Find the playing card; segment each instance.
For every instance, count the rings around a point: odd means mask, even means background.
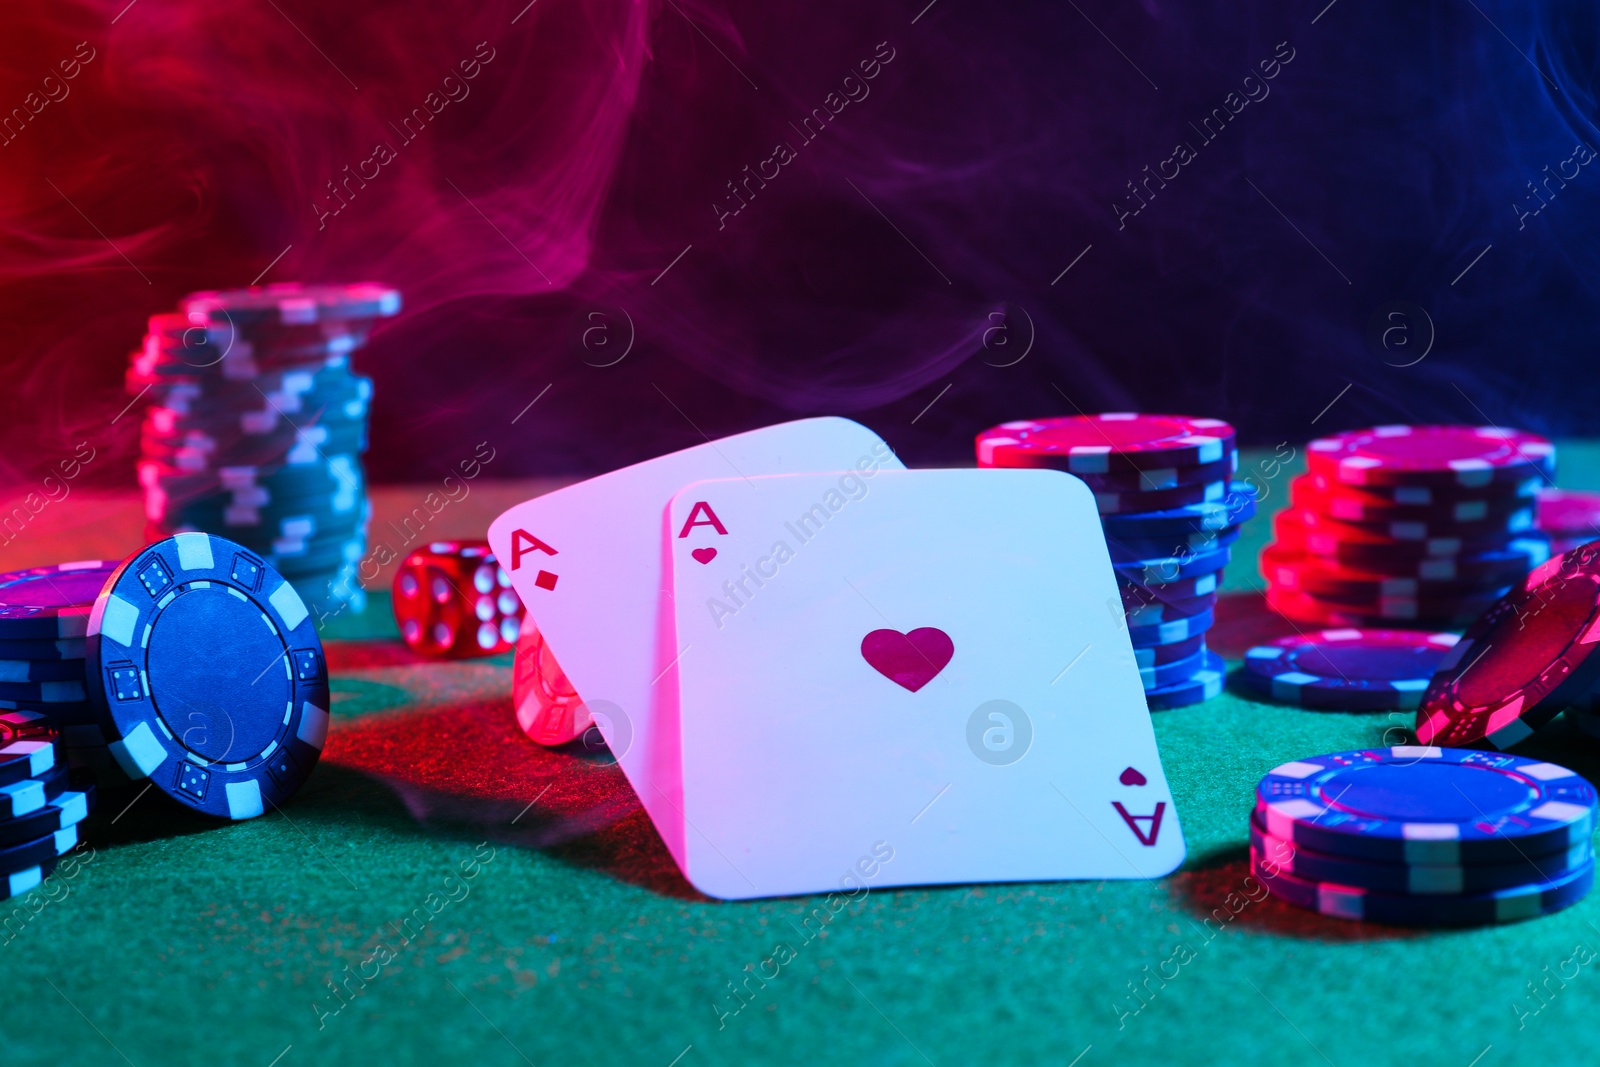
[[[664,680],[679,696],[685,875],[701,891],[722,898],[750,898],[869,886],[1060,879],[1154,878],[1177,868],[1186,850],[1159,757],[1093,496],[1081,480],[1054,470],[855,471],[710,481],[686,487],[673,498],[668,525],[678,657]]]
[[[667,503],[682,486],[701,479],[729,477],[739,479],[778,472],[904,469],[885,442],[866,428],[845,418],[827,417],[795,421],[720,439],[631,466],[540,496],[508,510],[489,527],[488,540],[557,663],[585,703],[577,722],[592,717],[654,823],[681,864],[682,820],[678,797],[680,777],[675,718],[662,730],[655,708],[663,672],[675,659],[663,531]]]

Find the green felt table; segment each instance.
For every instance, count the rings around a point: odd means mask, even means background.
[[[819,1064],[1170,1064],[1268,1063],[1478,1065],[1586,1062],[1600,989],[1600,895],[1552,917],[1500,927],[1434,933],[1324,919],[1266,898],[1247,874],[1246,819],[1257,778],[1287,759],[1397,740],[1411,716],[1315,712],[1253,702],[1234,694],[1152,717],[1189,850],[1186,865],[1167,879],[875,890],[833,915],[819,937],[801,933],[824,897],[724,903],[701,898],[682,880],[618,770],[602,757],[543,751],[521,737],[511,716],[511,656],[452,663],[421,662],[399,643],[383,595],[362,616],[337,619],[326,633],[335,718],[324,760],[292,805],[246,824],[198,821],[148,796],[105,805],[91,819],[74,870],[8,906],[0,938],[0,1064],[268,1065],[323,1064]],[[1269,534],[1264,513],[1237,544],[1212,644],[1234,662],[1251,643],[1289,630],[1262,607],[1254,556]],[[1527,749],[1600,777],[1600,749],[1558,721]],[[1562,485],[1600,484],[1600,446],[1564,445]],[[1279,466],[1259,451],[1244,458],[1268,492],[1266,513],[1282,503],[1297,461]],[[782,946],[786,963],[737,1010],[729,990]],[[480,530],[492,514],[455,516]]]

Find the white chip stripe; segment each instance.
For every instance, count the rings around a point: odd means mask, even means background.
[[[225,791],[230,819],[240,820],[257,817],[265,811],[259,783],[253,780],[225,783]]]
[[[212,570],[215,566],[210,535],[203,533],[194,532],[174,534],[173,541],[178,554],[178,566],[185,571]]]
[[[324,747],[328,730],[330,717],[328,711],[306,700],[302,706],[301,718],[297,728],[296,735],[299,740],[319,751]]]
[[[291,630],[295,629],[308,617],[309,613],[299,595],[287,581],[283,581],[267,598],[278,614],[286,629]]]
[[[134,779],[147,778],[167,759],[167,751],[147,722],[141,722],[126,738],[111,743],[108,748],[120,767],[129,777]]]
[[[100,635],[125,648],[133,648],[134,636],[140,614],[138,608],[115,593],[106,595],[100,615],[99,630]]]

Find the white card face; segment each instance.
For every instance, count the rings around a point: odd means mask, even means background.
[[[675,715],[663,724],[656,705],[667,687],[662,675],[676,658],[664,533],[667,504],[683,485],[707,478],[743,478],[782,472],[904,469],[885,442],[865,427],[841,417],[800,420],[728,437],[627,467],[530,500],[507,511],[490,526],[487,539],[563,670],[593,713],[606,741],[675,858],[682,867],[681,773]]]
[[[982,469],[775,476],[688,485],[673,499],[668,530],[680,657],[672,669],[679,694],[687,877],[706,894],[733,899],[871,886],[1032,880],[1154,878],[1176,869],[1186,851],[1159,755],[1092,493],[1079,479],[1057,471]]]

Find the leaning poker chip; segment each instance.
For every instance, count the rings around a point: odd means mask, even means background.
[[[0,820],[15,818],[41,809],[50,801],[68,790],[70,782],[68,768],[60,763],[37,777],[0,785]]]
[[[90,605],[117,564],[113,561],[90,560],[31,568],[0,574],[0,640],[56,640],[84,637]]]
[[[11,845],[0,847],[0,876],[36,867],[46,861],[54,859],[72,850],[78,844],[78,828],[75,823],[33,840]]]
[[[1251,849],[1251,871],[1272,894],[1292,904],[1330,917],[1411,926],[1476,926],[1514,922],[1550,914],[1575,904],[1588,894],[1594,883],[1593,861],[1556,878],[1489,892],[1454,895],[1411,895],[1382,892],[1329,882],[1319,882],[1300,878]]]
[[[1254,488],[1248,482],[1230,482],[1228,490],[1221,500],[1165,510],[1103,515],[1101,519],[1106,536],[1120,540],[1145,540],[1222,530],[1239,525],[1256,515],[1256,496]]]
[[[1474,894],[1490,892],[1559,878],[1594,862],[1594,849],[1585,841],[1565,851],[1524,857],[1509,862],[1492,864],[1438,865],[1371,862],[1315,852],[1269,835],[1252,813],[1249,830],[1251,849],[1265,861],[1271,861],[1293,876],[1313,882],[1327,882],[1385,893],[1427,896]]]
[[[1600,674],[1600,592],[1600,545],[1578,548],[1539,567],[1522,584],[1477,620],[1437,673],[1417,713],[1416,732],[1424,744],[1477,745],[1502,750],[1522,740],[1593,688]]]
[[[1593,786],[1579,774],[1559,765],[1503,753],[1419,746],[1399,746],[1317,756],[1277,766],[1259,781],[1254,809],[1263,828],[1272,836],[1318,852],[1374,861],[1442,865],[1509,862],[1528,856],[1566,851],[1589,841],[1595,822],[1596,794]]]
[[[31,813],[0,821],[0,847],[16,845],[40,838],[80,823],[94,806],[95,786],[85,785],[76,789],[63,792]]]
[[[1203,634],[1214,625],[1214,610],[1208,609],[1198,614],[1152,625],[1130,625],[1127,631],[1134,648],[1168,644],[1189,639]]]
[[[1148,707],[1152,710],[1172,709],[1199,703],[1213,698],[1222,692],[1225,684],[1225,663],[1221,657],[1208,649],[1205,653],[1206,667],[1182,681],[1152,689],[1147,689],[1145,694]]]
[[[1280,701],[1310,707],[1348,707],[1369,710],[1416,707],[1434,674],[1459,639],[1454,633],[1349,628],[1311,632],[1287,637],[1247,650],[1240,680]]]
[[[296,590],[258,556],[223,538],[202,533],[181,533],[146,548],[120,565],[95,603],[88,630],[89,689],[115,760],[130,778],[145,778],[171,797],[209,815],[237,820],[254,817],[290,798],[307,779],[320,756],[328,726],[329,687],[322,647],[309,613]]]
[[[1218,502],[1226,498],[1228,482],[1223,480],[1200,484],[1179,486],[1167,489],[1131,492],[1093,491],[1097,509],[1101,515],[1109,515],[1145,511],[1160,511],[1206,503]]]
[[[1308,469],[1332,481],[1353,485],[1482,487],[1495,484],[1520,483],[1532,476],[1554,477],[1555,446],[1543,436],[1510,429],[1449,425],[1419,426],[1395,425],[1352,431],[1309,442],[1307,452]]]
[[[1176,642],[1133,649],[1135,662],[1140,670],[1192,656],[1204,648],[1204,634]]]

